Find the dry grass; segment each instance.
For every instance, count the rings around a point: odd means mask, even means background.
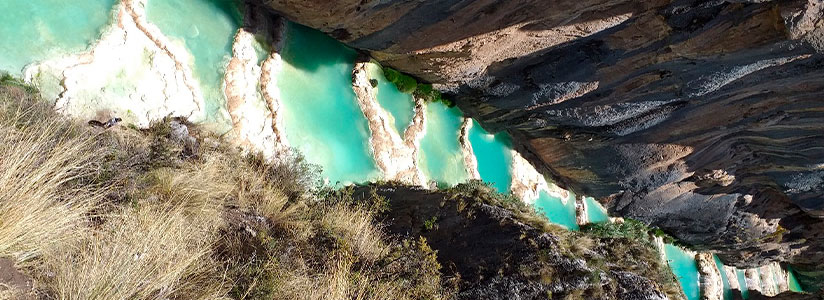
[[[66,240],[85,232],[84,223],[100,196],[95,187],[73,188],[72,183],[90,174],[88,168],[94,155],[90,137],[77,134],[78,129],[68,122],[61,122],[49,117],[45,107],[36,105],[22,106],[20,100],[6,99],[0,105],[0,171],[0,252],[0,256],[14,257],[18,263],[26,262]]]
[[[172,136],[171,122],[162,122],[145,131],[122,127],[100,132],[62,118],[25,88],[0,84],[0,187],[0,257],[13,257],[34,280],[40,298],[51,299],[443,299],[438,263],[425,242],[402,242],[389,238],[375,222],[373,208],[326,198],[330,195],[318,193],[319,170],[296,155],[271,163],[254,154],[248,155],[190,126],[198,145]],[[15,297],[10,290],[0,287],[0,299]]]
[[[50,275],[41,278],[57,299],[220,299],[228,289],[220,276],[221,272],[218,264],[210,258],[211,247],[215,240],[213,218],[187,214],[185,209],[177,206],[149,205],[141,208],[126,209],[119,215],[110,216],[106,223],[87,237],[77,241],[68,249],[61,249],[45,256],[43,269]]]
[[[385,238],[380,228],[373,223],[373,219],[371,214],[361,209],[354,209],[339,205],[334,205],[326,208],[319,221],[321,228],[335,237],[339,247],[346,247],[344,249],[368,263],[373,263],[382,257],[386,256],[389,251],[388,245],[384,242]]]

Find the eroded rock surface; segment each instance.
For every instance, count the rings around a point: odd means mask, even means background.
[[[523,156],[564,187],[608,203],[612,212],[659,226],[680,239],[701,249],[715,249],[726,263],[742,267],[756,267],[775,260],[790,262],[803,274],[814,275],[824,261],[824,91],[824,20],[824,5],[820,0],[738,1],[657,0],[651,1],[608,0],[514,1],[470,0],[410,1],[312,0],[290,1],[264,0],[267,5],[290,19],[321,30],[395,68],[436,84],[454,94],[460,107],[491,131],[509,130]]]
[[[386,185],[375,185],[357,188],[352,194],[356,199],[367,199],[375,194],[385,197],[389,207],[382,217],[388,232],[406,238],[423,237],[436,253],[445,276],[454,279],[458,289],[458,299],[609,299],[631,300],[636,299],[679,299],[683,296],[674,279],[667,282],[661,279],[672,275],[662,264],[653,246],[622,239],[598,238],[568,231],[529,217],[535,213],[521,203],[521,209],[503,206],[487,192],[459,187],[454,189],[437,191],[414,187]],[[627,251],[637,255],[625,260],[612,251]]]

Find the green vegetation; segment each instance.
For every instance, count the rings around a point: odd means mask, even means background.
[[[13,76],[5,72],[0,71],[0,86],[15,86],[24,89],[28,93],[33,94],[38,92],[36,87],[32,86]]]
[[[653,230],[643,223],[632,219],[627,219],[621,223],[600,223],[584,225],[581,230],[581,231],[600,238],[623,238],[654,246],[651,236]]]
[[[393,83],[401,92],[414,95],[428,102],[441,102],[450,107],[454,107],[454,101],[444,97],[441,92],[433,88],[432,84],[425,84],[417,82],[415,78],[388,67],[383,67],[384,75],[386,79]]]
[[[436,228],[438,220],[437,216],[433,216],[433,217],[425,221],[424,225],[424,229],[430,231]]]
[[[392,82],[401,92],[409,94],[413,93],[417,90],[418,84],[416,80],[410,76],[388,67],[383,67],[384,75],[388,81]]]
[[[421,98],[429,102],[441,102],[449,107],[453,107],[456,105],[449,99],[444,97],[441,92],[433,88],[432,84],[418,84],[418,86],[414,93],[416,96]]]
[[[423,239],[403,239],[387,236],[373,217],[386,208],[386,200],[371,196],[369,201],[351,201],[351,193],[320,188],[319,170],[296,155],[271,163],[258,154],[249,154],[184,120],[164,120],[143,131],[125,126],[102,130],[62,117],[18,81],[5,79],[0,86],[0,220],[0,258],[9,258],[35,282],[33,290],[20,290],[0,284],[0,297],[22,297],[35,294],[46,299],[448,299],[453,291],[444,288],[435,253]],[[190,135],[179,136],[182,125],[188,126]]]
[[[658,236],[663,238],[665,242],[671,243],[676,240],[657,228],[653,229],[638,220],[626,219],[621,223],[601,223],[589,224],[582,226],[580,233],[606,241],[604,245],[611,245],[603,249],[608,251],[611,260],[601,263],[615,263],[634,267],[630,270],[641,272],[645,270],[636,267],[651,268],[645,273],[648,278],[653,278],[664,287],[664,291],[671,295],[677,295],[681,293],[677,281],[668,265],[660,261],[660,253],[654,244],[653,236]],[[636,249],[628,246],[632,244],[644,246]]]
[[[775,231],[759,239],[759,241],[764,242],[780,243],[783,239],[784,234],[788,232],[788,230],[782,226],[778,225]]]

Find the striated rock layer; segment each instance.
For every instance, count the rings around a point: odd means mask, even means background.
[[[512,1],[473,0],[402,1],[320,0],[285,1],[262,0],[270,7],[292,20],[321,30],[395,68],[436,84],[454,94],[460,107],[490,130],[509,130],[523,156],[564,187],[607,203],[612,212],[659,226],[676,237],[701,249],[715,249],[726,263],[749,268],[777,260],[792,263],[801,274],[813,275],[824,263],[824,100],[824,20],[824,5],[820,0],[746,1],[655,0],[651,1],[608,0]]]

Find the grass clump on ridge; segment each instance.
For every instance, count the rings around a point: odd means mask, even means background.
[[[52,106],[40,100],[32,90],[4,79],[0,86],[0,208],[0,259],[9,259],[35,282],[32,290],[15,291],[0,281],[0,297],[22,294],[37,298],[54,299],[447,299],[451,295],[443,289],[435,252],[421,239],[400,239],[386,235],[373,216],[380,210],[380,198],[368,203],[353,201],[344,193],[324,193],[319,186],[319,169],[296,154],[272,163],[256,153],[246,153],[183,120],[166,119],[145,130],[123,127],[106,130],[95,129],[52,112]],[[186,125],[191,135],[179,136],[180,127]]]

